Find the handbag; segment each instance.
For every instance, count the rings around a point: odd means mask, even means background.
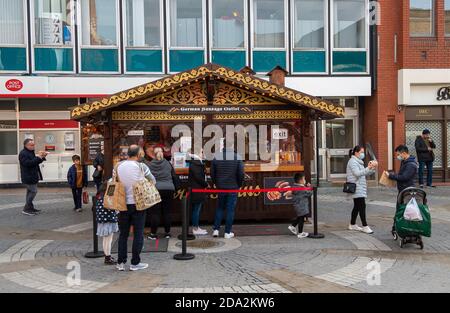
[[[136,208],[136,210],[141,211],[145,210],[161,202],[162,201],[159,192],[156,187],[156,186],[153,182],[149,181],[145,178],[145,174],[141,163],[140,165],[141,173],[144,178],[133,185],[133,192]]]
[[[104,197],[104,208],[112,210],[123,211],[127,211],[126,199],[126,195],[124,186],[119,180],[118,176],[117,171],[118,166],[116,166],[114,170],[112,180],[108,181],[106,191]]]
[[[83,198],[83,204],[89,204],[89,195],[87,191],[84,191],[82,196]]]
[[[94,180],[102,178],[101,177],[101,172],[97,169],[95,169],[94,174],[93,172],[92,176]]]
[[[346,182],[343,187],[343,192],[346,193],[352,194],[356,193],[356,183]]]

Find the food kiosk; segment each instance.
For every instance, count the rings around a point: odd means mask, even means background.
[[[182,181],[186,182],[188,171],[184,157],[191,151],[195,151],[196,139],[200,140],[202,147],[207,145],[213,135],[211,129],[221,129],[225,133],[232,129],[244,139],[240,151],[245,164],[246,179],[239,195],[235,218],[239,220],[285,219],[292,217],[293,211],[289,200],[282,193],[269,195],[252,191],[256,189],[291,185],[294,173],[304,171],[309,181],[311,177],[311,165],[313,157],[313,134],[311,124],[314,120],[344,117],[344,107],[284,86],[286,71],[278,66],[268,73],[269,80],[256,77],[253,71],[247,67],[237,71],[215,64],[206,64],[199,67],[176,74],[90,102],[72,108],[70,117],[82,123],[83,160],[88,165],[100,148],[104,150],[106,176],[110,177],[114,164],[120,160],[131,144],[140,144],[151,158],[154,147],[162,147],[165,157],[171,161]],[[202,219],[212,221],[217,195],[212,192],[203,210]],[[190,135],[174,136],[174,127],[192,131]],[[180,201],[186,195],[187,185],[173,196]],[[251,154],[255,149],[265,150],[270,154],[270,159],[260,157],[261,153]],[[178,218],[180,210],[173,209],[174,219]],[[256,130],[257,143],[249,136]],[[201,139],[193,138],[200,128]],[[181,207],[181,202],[174,201],[175,207]],[[272,149],[277,141],[276,150]]]

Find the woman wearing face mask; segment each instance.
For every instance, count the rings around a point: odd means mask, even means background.
[[[362,146],[357,145],[349,151],[350,160],[348,162],[346,170],[347,182],[356,184],[356,192],[352,196],[354,203],[354,207],[351,216],[351,222],[349,226],[349,230],[361,231],[365,233],[372,234],[373,232],[366,222],[366,205],[365,200],[367,197],[367,185],[366,176],[374,175],[377,165],[377,161],[370,161],[368,167],[364,167],[365,152]],[[355,223],[359,214],[362,224],[362,228]]]

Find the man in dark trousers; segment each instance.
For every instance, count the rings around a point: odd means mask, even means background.
[[[244,165],[241,157],[235,153],[232,145],[227,142],[227,147],[213,159],[211,166],[211,180],[217,189],[222,189],[235,190],[240,189],[244,181]],[[215,215],[215,220],[213,230],[213,237],[218,237],[221,224],[223,217],[223,211],[226,210],[225,239],[230,239],[234,237],[232,230],[234,219],[234,214],[238,196],[238,193],[218,193],[218,202]]]
[[[405,189],[409,187],[415,187],[415,179],[417,172],[418,166],[415,157],[410,155],[409,152],[408,147],[404,145],[400,145],[395,149],[396,155],[397,160],[401,161],[401,166],[398,174],[385,172],[388,175],[390,179],[397,181],[397,188],[399,193]],[[395,220],[394,225],[392,229],[394,232],[395,228]],[[397,204],[397,210],[398,208],[398,202]]]
[[[421,136],[417,136],[415,143],[415,147],[418,159],[419,165],[418,173],[419,177],[419,184],[422,189],[424,186],[424,181],[423,176],[424,168],[426,165],[427,171],[427,180],[426,182],[428,187],[433,187],[432,182],[433,164],[435,157],[433,150],[437,147],[430,137],[430,132],[428,129],[424,129]]]
[[[47,152],[41,151],[36,155],[35,152],[35,142],[31,139],[26,139],[24,142],[24,149],[20,152],[19,157],[20,166],[21,172],[21,179],[22,183],[26,186],[27,190],[26,197],[26,203],[22,212],[24,215],[33,216],[41,212],[35,208],[33,204],[33,201],[36,196],[37,192],[37,185],[39,181],[43,179],[42,176],[39,165],[46,160]]]

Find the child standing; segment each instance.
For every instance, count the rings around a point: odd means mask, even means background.
[[[299,238],[306,238],[310,234],[303,232],[303,228],[305,219],[309,213],[309,198],[312,196],[313,192],[309,190],[299,190],[297,191],[293,191],[291,192],[293,200],[294,208],[296,212],[297,217],[293,224],[288,227],[289,230]],[[310,184],[306,182],[304,173],[296,173],[294,176],[294,187],[310,187]]]
[[[95,205],[97,226],[97,235],[103,238],[103,250],[105,255],[105,259],[104,261],[105,265],[115,265],[116,263],[115,259],[111,255],[111,250],[114,233],[118,232],[118,215],[117,211],[105,209],[103,205],[103,200],[106,189],[107,183],[103,183],[100,187],[97,193],[95,201]]]
[[[82,212],[82,196],[83,188],[87,186],[88,180],[87,176],[87,172],[81,164],[81,157],[75,154],[72,158],[74,164],[70,168],[67,175],[67,180],[71,188],[74,202],[74,211],[78,212]]]

